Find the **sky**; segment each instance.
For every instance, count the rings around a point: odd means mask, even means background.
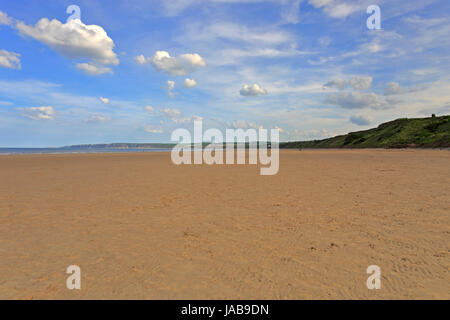
[[[204,129],[249,128],[278,128],[282,141],[319,139],[374,127],[384,122],[399,118],[450,114],[450,2],[445,0],[378,0],[174,0],[170,1],[128,0],[106,1],[22,0],[12,1],[0,0],[0,147],[50,147],[80,144],[123,142],[144,143],[170,142],[171,133],[178,128],[193,129],[193,121],[202,119]],[[380,7],[381,29],[368,29],[367,22],[374,12],[366,12],[370,4]]]

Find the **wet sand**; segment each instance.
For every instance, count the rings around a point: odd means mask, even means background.
[[[261,176],[255,165],[172,165],[169,153],[24,155],[0,155],[0,299],[339,299],[450,299],[449,251],[450,235],[450,152],[445,150],[294,150],[280,152],[280,172],[273,176]],[[65,269],[70,265],[79,265],[81,269],[81,290],[67,290]],[[381,290],[368,290],[366,285],[368,265],[378,265],[381,269]]]

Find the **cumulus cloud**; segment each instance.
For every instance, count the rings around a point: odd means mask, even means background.
[[[276,129],[281,133],[282,131],[283,133],[283,129],[277,126],[273,127]]]
[[[361,8],[357,5],[348,3],[340,1],[334,0],[309,0],[309,4],[310,4],[316,8],[321,8],[328,15],[334,18],[344,18]]]
[[[0,25],[10,25],[12,23],[12,19],[4,12],[0,11]]]
[[[154,108],[153,107],[148,105],[149,106],[145,106],[144,109],[145,110],[149,112],[150,113],[154,113]]]
[[[340,90],[341,90],[345,89],[348,85],[348,83],[346,80],[342,79],[338,78],[340,79],[337,79],[331,80],[324,84],[324,88],[336,88]]]
[[[386,96],[393,95],[405,94],[417,92],[422,91],[427,89],[427,87],[426,86],[406,87],[401,86],[399,83],[395,82],[389,82],[382,93]]]
[[[325,88],[337,88],[338,90],[342,90],[350,86],[354,89],[357,90],[365,90],[370,88],[371,87],[373,78],[369,76],[357,76],[355,77],[354,77],[349,80],[340,79],[340,78],[329,81],[322,86]]]
[[[172,92],[175,88],[175,82],[170,80],[168,80],[166,84],[166,88],[168,93],[171,98],[172,98],[176,95],[174,94],[176,93]]]
[[[236,129],[247,129],[251,128],[256,129],[259,127],[256,123],[244,120],[237,120],[230,123],[228,122],[225,123],[227,127],[232,127]]]
[[[147,63],[147,60],[144,55],[139,55],[134,58],[136,63],[140,64],[142,65]]]
[[[3,67],[12,69],[16,69],[20,70],[21,68],[20,54],[14,52],[10,52],[5,50],[0,50],[0,67]]]
[[[174,90],[175,86],[175,82],[170,80],[168,80],[167,83],[167,87],[169,91]]]
[[[204,59],[197,53],[192,54],[188,53],[187,54],[183,54],[177,57],[173,57],[166,51],[156,51],[155,55],[147,58],[142,55],[135,57],[135,61],[139,64],[145,64],[150,63],[154,66],[156,70],[160,71],[165,72],[173,76],[185,75],[189,73],[193,72],[198,69],[206,66]]]
[[[193,79],[186,78],[183,83],[183,87],[188,88],[192,88],[196,86],[197,84],[197,82]]]
[[[245,96],[252,96],[265,95],[268,93],[266,89],[264,89],[257,84],[251,84],[253,85],[244,84],[240,91],[240,95]]]
[[[378,95],[374,93],[346,92],[331,93],[326,100],[326,102],[332,104],[337,105],[343,108],[352,109],[356,109],[369,108],[378,110],[390,108],[388,102],[384,100]]]
[[[17,22],[17,28],[21,35],[30,37],[47,45],[54,50],[70,58],[79,59],[90,59],[94,64],[107,65],[119,65],[119,60],[116,54],[113,50],[115,46],[113,41],[102,27],[95,25],[86,25],[78,19],[73,19],[65,23],[60,22],[56,19],[50,20],[46,18],[42,18],[37,22],[35,26],[27,25],[22,22]]]
[[[155,127],[151,125],[144,125],[144,130],[149,133],[163,133],[163,130],[161,128]]]
[[[391,95],[404,93],[406,90],[406,89],[396,82],[389,82],[384,90],[384,95]]]
[[[181,115],[181,111],[177,110],[179,109],[163,108],[165,109],[160,109],[160,113],[161,115],[170,119],[179,118]]]
[[[365,90],[370,88],[371,87],[373,78],[369,76],[357,76],[349,80],[349,84],[356,90]]]
[[[88,63],[78,63],[77,65],[76,63],[76,68],[80,70],[84,73],[88,75],[98,75],[107,74],[105,73],[113,74],[113,72],[111,68],[104,66],[96,65]]]
[[[203,118],[198,116],[184,117],[182,117],[182,112],[177,109],[166,108],[164,109],[160,109],[160,115],[171,120],[175,123],[179,124],[184,123],[190,123],[195,121],[199,121],[203,120]]]
[[[195,53],[196,54],[184,54],[180,55],[180,59],[184,61],[193,67],[205,67],[206,65],[206,64],[204,60],[200,55]]]
[[[367,125],[373,122],[373,117],[366,115],[355,115],[350,117],[350,122],[357,125],[361,125],[362,126]]]
[[[100,99],[102,103],[107,104],[111,101],[107,98],[101,97],[98,99]]]
[[[22,116],[35,120],[53,120],[54,118],[55,113],[53,107],[49,106],[41,106],[39,107],[18,108],[17,109],[22,111]]]

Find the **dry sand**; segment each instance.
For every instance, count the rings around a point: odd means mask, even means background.
[[[279,175],[261,176],[257,167],[247,165],[217,166],[174,166],[168,153],[37,155],[18,155],[0,156],[0,299],[91,299],[95,298],[178,299],[282,299],[429,298],[450,299],[449,255],[450,231],[450,152],[442,150],[320,150],[314,151],[281,151]],[[65,269],[72,264],[81,266],[82,290],[67,290]],[[380,290],[368,290],[366,268],[371,264],[379,265],[382,273]]]

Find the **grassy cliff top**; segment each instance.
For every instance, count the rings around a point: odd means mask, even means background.
[[[450,147],[450,116],[446,116],[422,118],[403,118],[381,124],[376,128],[362,131],[354,132],[322,140],[306,141],[290,142],[280,143],[280,148],[395,148],[418,147],[427,148]]]

